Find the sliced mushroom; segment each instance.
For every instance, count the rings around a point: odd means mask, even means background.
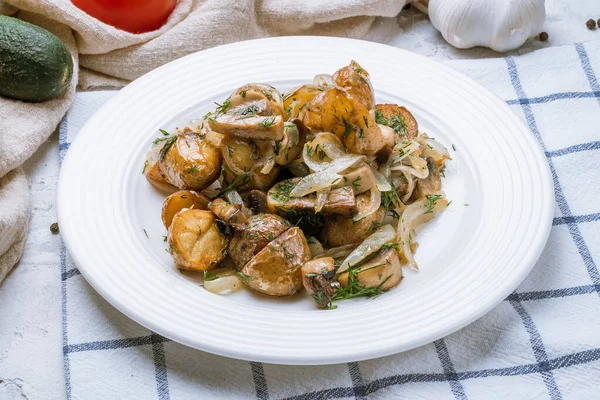
[[[293,198],[289,196],[294,187],[300,180],[302,178],[292,178],[277,183],[268,191],[267,198],[267,203],[271,213],[278,214],[286,217],[290,214],[307,211],[311,211],[314,212],[316,203],[315,197],[309,197]]]
[[[384,290],[390,289],[398,285],[402,278],[402,267],[398,253],[394,248],[388,248],[380,251],[372,258],[357,268],[359,272],[355,275],[359,285],[368,288],[372,288],[380,286]],[[338,278],[340,285],[345,288],[349,283],[349,272],[343,272]]]
[[[268,207],[267,199],[267,195],[264,191],[258,190],[251,190],[246,193],[245,194],[244,198],[246,205],[250,210],[256,214],[269,213],[270,211]]]
[[[323,309],[330,307],[332,298],[335,291],[331,284],[335,274],[335,262],[333,258],[329,257],[323,257],[306,262],[301,268],[302,278],[302,282],[304,287],[315,302],[318,308]]]
[[[426,160],[429,173],[427,177],[423,179],[417,179],[415,189],[412,196],[413,200],[419,199],[427,195],[430,195],[439,192],[441,189],[441,178],[439,168],[435,162],[432,157],[427,157]]]
[[[258,189],[265,190],[273,184],[279,174],[280,166],[274,166],[268,173],[264,174],[261,171],[264,165],[264,155],[261,149],[255,142],[250,140],[231,136],[228,136],[223,139],[220,150],[223,158],[223,177],[228,185],[233,185],[238,189]]]
[[[219,106],[217,112],[209,117],[208,122],[210,128],[218,133],[252,139],[279,141],[283,139],[283,132],[285,116],[282,97],[276,89],[269,85],[263,84],[247,84],[235,91],[226,102]]]
[[[297,119],[292,122],[284,122],[284,136],[282,140],[278,142],[275,142],[275,153],[276,155],[274,161],[278,164],[284,166],[289,164],[296,159],[301,152],[306,140],[306,129],[300,120]]]
[[[351,187],[356,195],[364,193],[371,189],[371,187],[375,184],[374,179],[373,173],[370,167],[363,164],[355,169],[343,174],[343,181],[338,184],[338,186],[343,186],[347,185]]]
[[[242,268],[253,256],[259,252],[270,242],[288,229],[291,225],[288,221],[276,215],[270,214],[262,214],[251,217],[248,222],[248,225],[245,230],[236,230],[229,244],[229,253],[235,264],[238,269]]]
[[[376,212],[358,221],[354,221],[352,217],[328,216],[326,218],[325,224],[321,232],[321,239],[330,246],[334,247],[361,242],[379,227],[385,216],[385,209],[381,206]],[[357,207],[359,211],[365,208],[369,202],[369,197],[366,193],[357,197]]]
[[[270,212],[280,215],[292,221],[302,218],[310,218],[310,214],[315,214],[317,201],[314,195],[307,196],[298,198],[290,197],[290,193],[295,185],[299,182],[300,178],[292,178],[280,182],[273,186],[269,191],[267,195],[267,202]],[[352,190],[348,185],[332,190],[328,193],[322,208],[321,213],[328,214],[350,215],[358,211],[355,195]]]
[[[284,106],[283,97],[276,88],[267,84],[259,83],[249,83],[236,90],[229,98],[229,108],[234,108],[258,102],[262,102],[264,105],[264,109],[256,114],[263,115],[280,115],[284,116]]]
[[[202,136],[187,130],[176,136],[172,136],[165,140],[160,151],[160,169],[169,183],[181,189],[203,190],[211,184],[219,177],[221,168],[221,155],[216,147]]]
[[[213,119],[209,119],[209,126],[215,131],[227,135],[237,136],[251,139],[274,140],[283,140],[283,135],[284,119],[280,116],[241,116],[233,114],[224,114]]]
[[[304,235],[301,229],[297,227],[292,227],[272,241],[252,258],[240,271],[243,283],[250,288],[261,293],[274,296],[286,296],[296,294],[302,287],[301,267],[310,259],[310,251]]]
[[[369,73],[360,66],[356,61],[352,60],[349,65],[338,70],[333,76],[334,81],[341,87],[348,92],[351,96],[355,98],[369,110],[375,107],[374,91],[370,79]]]
[[[397,140],[405,140],[415,138],[418,134],[418,125],[416,120],[412,114],[404,107],[399,106],[395,104],[376,104],[375,116],[376,122],[379,124],[385,125],[393,129],[397,137]]]
[[[209,211],[193,209],[183,209],[175,215],[168,231],[168,242],[170,246],[170,252],[174,260],[180,268],[199,271],[211,269],[217,266],[221,260],[225,257],[227,246],[228,238],[219,226],[217,221],[213,213]]]
[[[241,205],[237,204],[232,204],[220,198],[217,198],[211,202],[208,206],[211,211],[220,219],[226,224],[231,226],[236,229],[245,229],[248,225],[248,220],[244,214],[243,214]]]
[[[177,191],[166,198],[163,204],[161,216],[164,226],[168,229],[172,222],[174,216],[180,211],[185,208],[191,208],[203,210],[207,210],[210,199],[201,193],[189,190],[185,190],[183,191]]]
[[[358,210],[356,199],[353,190],[349,185],[344,187],[332,190],[327,195],[327,197],[322,209],[323,214],[336,214],[346,216],[354,215]]]

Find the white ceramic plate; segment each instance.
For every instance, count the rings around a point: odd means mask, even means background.
[[[468,78],[429,59],[393,47],[356,40],[316,37],[286,37],[236,43],[192,54],[157,69],[132,83],[103,106],[85,125],[64,159],[59,181],[58,214],[62,236],[77,266],[91,285],[114,306],[133,319],[161,335],[198,349],[235,358],[286,364],[326,364],[374,358],[414,348],[450,334],[478,318],[504,299],[526,276],[541,253],[549,233],[553,211],[552,184],[545,157],[527,128],[502,101]],[[404,104],[417,118],[420,128],[449,147],[453,160],[449,162],[442,188],[452,202],[450,207],[418,233],[420,273],[405,268],[405,278],[400,286],[374,300],[360,299],[338,302],[339,308],[332,311],[317,311],[306,295],[280,300],[241,291],[228,296],[213,295],[199,286],[199,282],[178,272],[165,248],[160,212],[164,195],[155,190],[141,174],[145,153],[161,128],[170,130],[206,113],[238,87],[247,82],[266,82],[283,91],[310,80],[317,73],[332,73],[354,58],[370,73],[378,102]]]

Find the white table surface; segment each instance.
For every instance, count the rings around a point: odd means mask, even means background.
[[[49,226],[56,221],[55,196],[58,173],[58,134],[54,134],[24,166],[31,179],[32,217],[23,259],[0,286],[0,399],[64,399],[65,395],[61,341],[61,286],[59,262],[59,236],[50,234]],[[440,60],[483,58],[505,56],[483,48],[457,50],[448,45],[422,14],[405,9],[397,18],[380,18],[376,20],[366,39],[388,44],[416,52]],[[512,54],[521,54],[545,47],[562,45],[600,38],[600,30],[589,31],[584,24],[589,18],[600,19],[600,3],[596,0],[583,0],[571,1],[547,0],[547,17],[544,30],[549,33],[549,40],[543,43],[533,38]]]

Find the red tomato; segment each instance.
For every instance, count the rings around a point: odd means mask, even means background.
[[[175,7],[177,0],[72,0],[73,4],[91,16],[105,23],[126,31],[133,33],[142,33],[158,29],[163,25]]]

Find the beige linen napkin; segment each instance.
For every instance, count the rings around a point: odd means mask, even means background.
[[[18,169],[53,132],[72,102],[76,83],[84,90],[100,87],[119,87],[159,66],[188,54],[218,45],[260,37],[284,35],[328,35],[360,38],[365,34],[377,16],[392,17],[399,13],[407,0],[196,0],[180,0],[164,26],[156,31],[140,34],[133,34],[116,29],[93,18],[73,5],[70,0],[0,0],[0,13],[14,16],[47,29],[59,37],[68,47],[74,57],[75,75],[71,87],[57,99],[42,103],[26,103],[0,97],[0,282],[17,262],[22,252],[29,210],[27,183],[22,170]]]

